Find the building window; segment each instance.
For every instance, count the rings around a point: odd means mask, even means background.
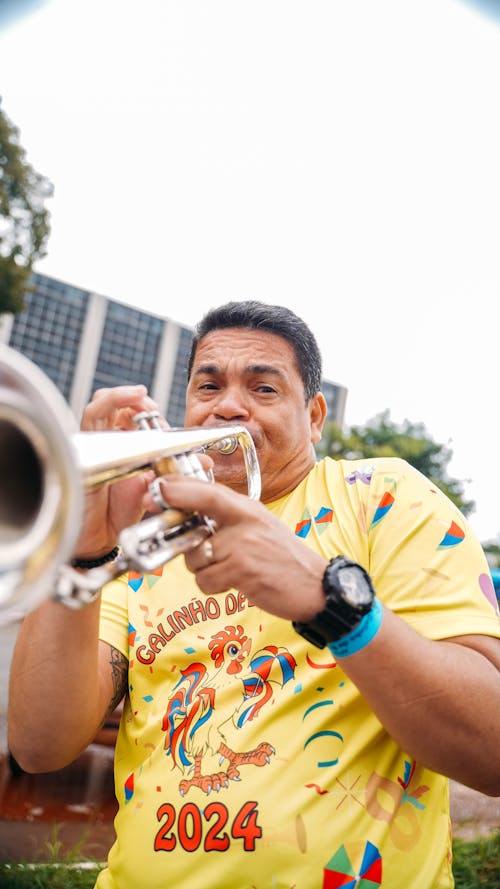
[[[92,388],[95,389],[120,385],[130,385],[143,384],[151,391],[164,320],[118,303],[109,302]]]
[[[27,293],[25,299],[25,310],[15,315],[10,335],[9,345],[20,352],[37,365],[52,381],[68,401],[78,353],[89,296],[88,292],[35,273],[30,280],[33,290]]]
[[[187,382],[187,365],[193,337],[192,330],[185,328],[181,328],[175,367],[168,404],[167,413],[167,418],[171,426],[183,426],[185,414],[185,401]]]

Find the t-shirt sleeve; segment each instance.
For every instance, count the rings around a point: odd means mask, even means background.
[[[470,634],[481,634],[500,637],[500,624],[497,600],[484,551],[465,518],[446,495],[416,469],[402,460],[390,460],[377,467],[365,495],[370,561],[369,569],[380,599],[422,634],[434,639]]]
[[[128,642],[129,634],[128,605],[128,584],[126,575],[111,582],[104,587],[101,593],[100,621],[99,638],[121,652],[129,660],[129,646]]]

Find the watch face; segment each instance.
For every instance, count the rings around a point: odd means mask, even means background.
[[[338,570],[338,582],[346,601],[354,605],[363,605],[371,603],[373,596],[371,588],[367,579],[362,571],[355,567],[343,567]]]

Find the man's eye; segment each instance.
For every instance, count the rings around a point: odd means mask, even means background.
[[[202,390],[215,390],[218,388],[216,384],[212,382],[206,382],[202,384],[200,384],[199,389]]]

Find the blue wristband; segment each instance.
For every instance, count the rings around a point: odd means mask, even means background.
[[[361,620],[359,624],[350,632],[345,636],[334,642],[328,643],[327,647],[336,658],[347,657],[359,651],[368,645],[376,635],[381,626],[383,614],[383,609],[379,600],[375,599],[371,609]]]

